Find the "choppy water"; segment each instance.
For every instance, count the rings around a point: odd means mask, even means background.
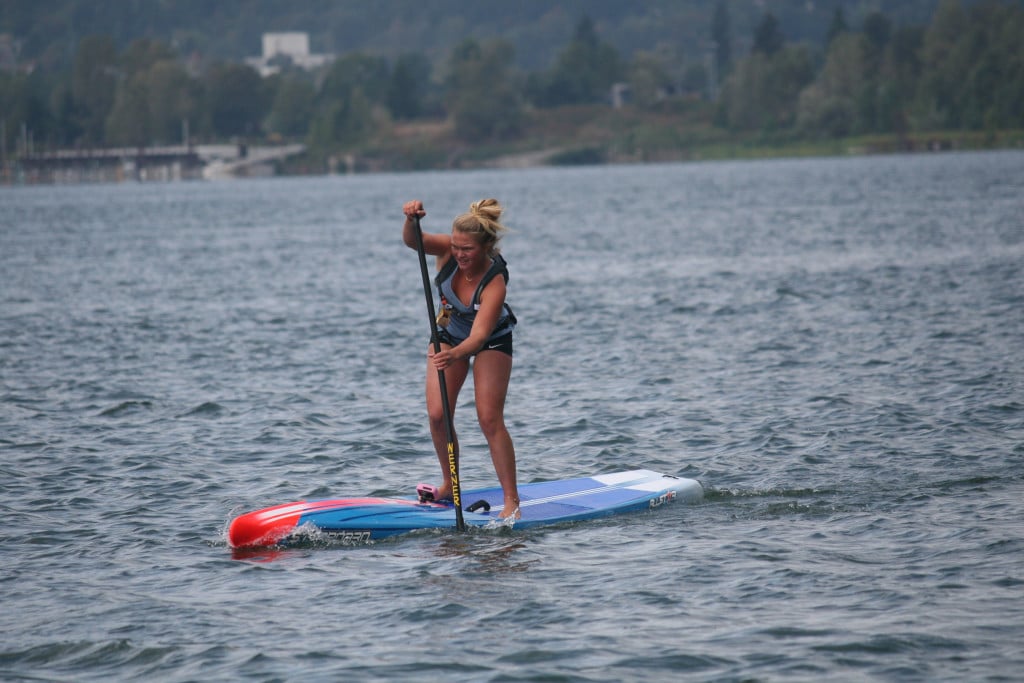
[[[1024,668],[1024,226],[1024,153],[1002,153],[266,180],[238,183],[2,188],[0,199],[0,680],[322,681],[1015,680]],[[441,230],[475,198],[494,195],[507,205],[510,299],[521,322],[508,415],[525,481],[644,467],[700,478],[710,490],[705,504],[536,531],[427,533],[359,547],[304,547],[276,554],[236,555],[225,544],[225,524],[240,511],[306,497],[409,493],[416,482],[436,478],[422,403],[426,319],[415,253],[400,245],[401,202],[416,196],[427,203],[426,229]],[[492,485],[493,471],[472,420],[469,386],[460,413],[464,486]]]

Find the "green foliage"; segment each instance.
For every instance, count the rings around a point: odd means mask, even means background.
[[[150,141],[150,124],[148,112],[148,92],[144,78],[133,77],[127,80],[118,87],[112,109],[106,120],[105,140],[109,144],[116,146],[143,146]]]
[[[363,93],[361,89],[357,89],[346,99],[334,100],[323,106],[312,122],[309,139],[311,146],[324,152],[337,152],[348,146],[353,146],[372,131],[374,122],[372,104]]]
[[[788,128],[795,123],[798,98],[801,91],[813,79],[813,68],[811,56],[806,48],[788,46],[771,55],[757,50],[738,64],[724,88],[721,100],[721,106],[726,126],[733,130],[758,130],[770,132]]]
[[[189,126],[199,126],[203,116],[201,108],[203,97],[200,84],[191,77],[179,62],[168,60],[154,62],[142,76],[146,82],[146,109],[149,119],[149,140],[142,143],[172,144],[185,142],[182,138],[183,130],[187,122]]]
[[[863,26],[863,34],[873,47],[877,49],[883,49],[889,42],[892,30],[892,25],[888,18],[880,12],[876,11],[870,14],[865,18]]]
[[[212,134],[221,139],[228,139],[253,135],[260,131],[262,122],[268,112],[270,99],[260,76],[250,67],[237,64],[218,64],[207,73],[204,79],[205,105]]]
[[[924,35],[922,54],[922,80],[913,109],[914,125],[919,128],[975,129],[1020,127],[1024,122],[1024,47],[1024,9],[994,2],[984,3],[967,12],[954,0],[944,0]]]
[[[277,79],[279,80],[270,87],[274,94],[267,125],[268,132],[280,135],[287,138],[301,138],[307,134],[315,111],[316,92],[312,83],[304,79],[290,76]]]
[[[422,101],[430,76],[430,63],[424,55],[407,53],[400,56],[397,60],[392,71],[385,97],[388,108],[395,119],[408,120],[417,118],[426,109]]]
[[[470,7],[455,0],[437,0],[438,33],[461,36],[460,41],[425,48],[408,37],[424,34],[421,20],[409,20],[381,30],[402,32],[401,52],[389,58],[385,47],[350,51],[315,73],[306,72],[282,58],[281,73],[266,79],[237,62],[196,63],[188,50],[200,43],[198,28],[175,34],[173,43],[147,22],[157,15],[169,24],[181,19],[173,3],[135,3],[119,12],[103,3],[55,0],[44,24],[26,0],[9,0],[13,11],[0,14],[0,30],[24,37],[19,49],[38,58],[35,71],[0,71],[0,108],[6,148],[11,155],[30,139],[36,149],[59,146],[168,144],[180,141],[186,124],[194,139],[221,141],[234,138],[306,140],[319,158],[387,146],[383,141],[399,127],[444,129],[442,144],[460,143],[493,149],[518,145],[526,130],[554,147],[561,143],[552,133],[530,129],[530,119],[538,110],[607,107],[611,85],[628,82],[632,98],[626,109],[669,117],[629,135],[570,145],[569,159],[587,149],[654,159],[660,148],[684,148],[695,123],[679,113],[702,98],[702,112],[717,106],[718,134],[765,139],[833,139],[893,132],[908,139],[924,131],[1000,131],[1024,126],[1024,5],[1008,0],[912,0],[874,12],[879,4],[858,0],[832,5],[779,0],[763,15],[728,0],[699,4],[687,0],[624,3],[619,0],[580,0],[578,19],[560,8],[539,9],[529,3]],[[213,25],[234,13],[235,24],[222,35],[224,46],[258,34],[266,22],[241,10],[245,0],[225,0],[208,8]],[[522,55],[492,30],[484,40],[471,28],[526,21],[497,34],[525,36],[523,26],[540,27],[526,44],[536,52],[539,34],[547,37],[551,59],[528,55],[538,66],[524,73]],[[360,44],[353,25],[366,26],[348,3],[326,4],[320,10],[347,44]],[[68,39],[93,21],[103,21],[111,35],[86,35],[75,43]],[[659,37],[621,56],[624,34]],[[926,21],[906,25],[907,16],[938,4]],[[819,14],[817,37],[795,18]],[[383,26],[388,10],[358,3]],[[733,44],[751,44],[750,54],[733,60]],[[47,32],[65,35],[61,42],[45,43]],[[733,26],[747,34],[747,40],[733,41]],[[449,5],[467,10],[458,16],[444,12]],[[424,152],[423,159],[447,156]],[[665,26],[678,28],[666,38]]]
[[[786,42],[778,21],[771,12],[766,12],[755,29],[754,36],[753,52],[770,57],[782,50]]]
[[[648,53],[638,53],[628,69],[628,81],[631,91],[633,104],[643,108],[649,108],[661,101],[674,85],[664,63],[655,55]]]
[[[706,51],[713,2],[705,0],[575,0],[511,2],[480,2],[476,0],[300,0],[289,2],[242,0],[162,0],[113,2],[94,0],[6,0],[0,3],[0,33],[10,33],[22,41],[23,58],[38,65],[68,68],[78,39],[91,34],[108,34],[119,49],[143,35],[172,46],[184,57],[199,55],[206,61],[239,61],[258,52],[261,32],[283,28],[308,32],[315,52],[362,52],[382,56],[393,62],[404,52],[424,53],[437,63],[447,57],[450,47],[467,36],[486,41],[496,36],[517,45],[517,68],[534,71],[550,69],[583,13],[592,18],[599,35],[629,59],[636,50],[651,50],[662,44],[677,43],[685,48],[687,60],[700,57]],[[733,36],[749,36],[763,8],[769,6],[782,25],[789,41],[821,45],[829,18],[839,0],[719,0],[730,11]],[[901,0],[887,3],[876,0],[841,0],[848,18],[858,21],[870,10],[882,7],[896,25],[923,25],[930,19],[938,0]],[[734,48],[747,41],[733,40]]]
[[[618,51],[609,44],[598,40],[593,22],[589,17],[584,17],[577,26],[574,36],[566,48],[559,56],[556,64],[549,73],[537,75],[531,82],[530,97],[536,106],[551,107],[606,101],[610,86],[623,78],[624,71]]]
[[[711,34],[715,52],[715,67],[720,77],[724,77],[730,71],[732,64],[732,39],[731,18],[727,3],[723,0],[717,0],[713,13]]]
[[[814,83],[803,89],[799,96],[797,124],[801,130],[809,132],[822,132],[833,137],[843,137],[859,132],[859,110],[868,94],[868,40],[860,34],[842,33],[832,41],[825,64]]]
[[[386,100],[391,76],[389,65],[385,59],[360,53],[352,53],[336,60],[328,67],[322,83],[313,101],[315,107],[309,126],[309,139],[311,146],[325,152],[336,152],[355,145],[364,138],[372,134],[375,127],[375,109],[382,106]],[[295,122],[289,127],[296,132],[300,126]],[[278,112],[284,107],[284,102],[279,102]]]
[[[328,69],[319,93],[320,102],[342,101],[352,97],[358,91],[371,103],[381,103],[385,101],[390,75],[389,65],[385,59],[358,53],[352,53],[336,59]]]
[[[46,128],[47,121],[52,121],[52,133],[48,136],[48,141],[59,147],[74,145],[81,138],[82,130],[76,102],[71,92],[70,84],[66,81],[61,81],[52,88],[49,99],[50,103],[48,109],[42,109],[33,119],[22,113],[11,111],[5,118],[7,129],[16,121],[32,121],[35,128]],[[0,111],[8,112],[7,106],[0,100]],[[0,84],[0,93],[5,89]]]
[[[607,158],[607,152],[603,147],[590,146],[562,151],[549,158],[548,162],[550,165],[563,166],[586,165],[600,164],[605,162]]]
[[[149,70],[152,66],[159,62],[172,62],[176,60],[177,56],[169,46],[161,42],[146,38],[133,41],[121,54],[118,59],[122,72],[129,76]]]
[[[795,123],[795,129],[804,135],[838,137],[877,132],[906,132],[951,129],[969,130],[1018,128],[1024,121],[1024,8],[1000,2],[984,2],[966,10],[959,0],[943,0],[929,26],[892,28],[891,20],[876,11],[865,16],[862,32],[840,31],[838,19],[822,66],[809,82],[796,89],[797,104],[795,121],[788,119],[786,101],[807,74],[803,67],[780,71],[771,59],[765,59],[768,30],[763,21],[757,32],[754,53],[736,70],[722,98],[722,120],[733,130],[779,130]],[[790,93],[780,97],[780,88]]]
[[[513,79],[511,67],[514,55],[512,46],[499,40],[482,46],[474,40],[466,40],[453,50],[449,68],[448,93],[449,110],[454,119],[456,136],[468,142],[508,139],[516,136],[522,128],[523,108],[520,89]]]
[[[826,35],[826,46],[830,46],[835,39],[849,30],[842,4],[836,6],[829,28]]]
[[[113,106],[116,93],[119,70],[117,52],[113,42],[108,36],[87,36],[80,41],[75,56],[71,84],[71,93],[76,103],[83,140],[86,144],[101,144],[104,139],[105,122]]]
[[[28,132],[24,122],[33,121],[37,127],[32,132],[34,144],[51,138],[55,124],[45,97],[45,83],[34,75],[29,75],[0,72],[0,121],[2,121],[5,135],[4,144],[9,154],[18,149],[19,140],[23,145]],[[68,116],[72,116],[72,122],[79,118],[69,111]],[[64,104],[67,98],[58,98],[60,104]]]

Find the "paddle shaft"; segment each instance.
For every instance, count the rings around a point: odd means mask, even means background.
[[[458,455],[455,448],[452,413],[448,398],[446,378],[443,370],[437,370],[446,434],[448,463],[452,482],[452,497],[456,519],[456,529],[461,532],[466,529],[461,506],[461,495],[458,471]],[[419,216],[413,216],[416,236],[418,254],[428,317],[431,333],[431,340],[435,353],[441,352],[441,345],[437,332],[431,284],[427,266],[425,249]]]

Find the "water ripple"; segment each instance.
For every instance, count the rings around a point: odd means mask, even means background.
[[[1,678],[66,680],[421,679],[428,670],[475,680],[791,679],[1011,680],[1020,669],[1024,610],[1019,609],[1024,438],[1024,237],[1019,230],[1024,154],[1004,153],[277,180],[216,184],[4,189],[0,223],[0,508],[8,522],[0,531]],[[495,195],[509,206],[510,298],[522,323],[507,411],[524,482],[642,466],[701,479],[708,491],[704,504],[537,530],[433,531],[352,547],[315,536],[288,550],[230,551],[225,540],[228,521],[243,510],[308,497],[408,494],[413,483],[437,477],[421,393],[426,341],[415,256],[401,245],[394,212],[411,195],[429,200],[427,229],[440,230],[475,197]],[[494,484],[469,385],[456,412],[467,487]]]

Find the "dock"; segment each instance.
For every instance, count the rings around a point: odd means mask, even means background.
[[[277,165],[286,159],[303,153],[306,147],[301,144],[258,146],[225,144],[221,145],[176,145],[133,148],[96,148],[68,149],[21,155],[5,169],[2,180],[9,183],[60,183],[146,181],[171,181],[197,179],[214,180],[275,175]]]

